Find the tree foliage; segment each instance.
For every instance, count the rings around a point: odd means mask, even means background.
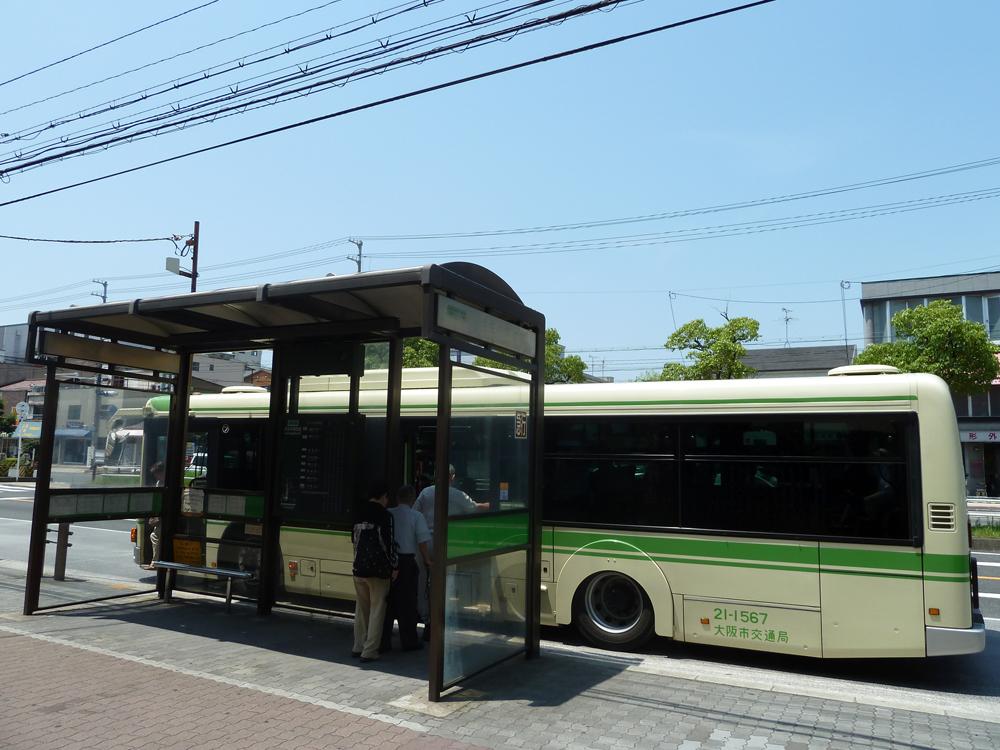
[[[0,432],[12,432],[15,428],[17,418],[16,414],[12,411],[8,414],[4,414],[5,406],[2,400],[0,400]]]
[[[756,371],[742,362],[747,350],[742,344],[759,339],[759,321],[749,317],[730,318],[724,314],[725,323],[717,327],[709,327],[703,319],[692,320],[678,328],[667,340],[665,347],[672,351],[684,351],[686,359],[691,360],[692,364],[671,363],[665,364],[661,372],[643,376],[642,380],[702,380],[731,379],[751,377]]]
[[[561,337],[556,328],[548,328],[545,332],[545,349],[544,382],[548,384],[559,383],[582,383],[585,379],[584,374],[587,367],[586,363],[577,355],[565,356],[565,347],[560,343]],[[478,357],[474,360],[476,365],[504,369],[504,365],[484,357]]]
[[[421,338],[409,338],[404,340],[402,363],[403,368],[438,367],[439,349],[439,344]]]
[[[899,338],[894,342],[870,345],[855,358],[855,364],[883,364],[893,366],[905,372],[925,372],[937,375],[943,379],[955,394],[964,395],[987,392],[993,379],[998,377],[997,347],[992,344],[982,324],[964,320],[961,308],[947,300],[935,300],[928,305],[903,310],[893,316],[892,323]]]

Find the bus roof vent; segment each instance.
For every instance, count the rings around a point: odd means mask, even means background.
[[[944,503],[928,503],[929,525],[930,531],[956,531],[956,509],[954,504]]]
[[[264,393],[268,392],[266,388],[260,386],[246,385],[234,385],[223,387],[221,393],[225,394],[238,393]]]
[[[828,376],[872,375],[897,374],[901,371],[893,366],[873,364],[875,365],[849,365],[837,367],[828,371]]]

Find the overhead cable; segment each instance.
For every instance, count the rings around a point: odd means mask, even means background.
[[[701,15],[562,51],[440,83],[343,109],[337,111],[179,154],[85,180],[38,192],[0,203],[1,208],[80,187],[236,145],[382,106],[500,75],[630,41],[669,30],[743,11],[775,2],[775,0],[757,0],[753,2]]]
[[[375,235],[358,235],[363,240],[386,241],[443,239],[542,233],[655,221],[769,205],[837,194],[946,175],[964,171],[1000,165],[1000,155],[989,158],[939,167],[925,170],[813,190],[730,203],[713,205],[689,209],[672,210],[627,217],[528,227],[460,232],[445,232],[418,234]]]
[[[44,238],[20,236],[0,235],[0,239],[12,240],[30,242],[67,244],[110,244],[159,242],[165,241],[175,244],[183,238],[181,235],[173,235],[165,237],[147,238],[113,239],[64,239]]]
[[[23,105],[0,111],[0,115],[5,115],[65,96],[76,92],[150,68],[155,66],[217,45],[283,22],[338,3],[343,0],[330,0],[330,1],[252,28],[209,42],[170,56],[123,71],[111,76],[63,91],[59,93]],[[428,0],[433,3],[439,0]]]
[[[102,43],[37,68],[1,82],[1,86],[17,81],[44,70],[48,69],[96,50],[110,45],[124,39],[181,17],[219,2],[219,0],[210,0],[200,5],[119,36]]]
[[[488,32],[472,38],[461,38],[451,43],[375,65],[347,70],[329,78],[313,80],[274,92],[269,90],[299,79],[310,79],[329,69],[383,57],[412,45],[421,39],[387,42],[376,41],[369,52],[357,55],[354,60],[338,61],[310,70],[307,65],[296,65],[293,73],[246,88],[226,87],[228,93],[182,106],[170,104],[170,110],[133,121],[124,120],[113,122],[108,128],[73,138],[54,139],[41,146],[14,152],[14,159],[0,159],[0,175],[4,177],[68,158],[80,156],[119,145],[158,136],[170,131],[214,122],[221,117],[226,118],[320,91],[383,74],[390,70],[420,64],[437,57],[479,47],[619,5],[623,0],[598,0],[588,5],[545,17],[532,19],[515,26]],[[497,17],[464,19],[457,28],[438,30],[435,35],[470,26],[494,25],[509,18],[513,11],[505,11]],[[534,0],[530,5],[540,5],[554,0]],[[462,36],[452,33],[448,39]]]

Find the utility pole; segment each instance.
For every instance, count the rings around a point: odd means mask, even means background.
[[[349,242],[357,247],[357,255],[349,255],[345,258],[356,263],[358,273],[362,273],[362,260],[363,240],[359,239],[348,239]]]
[[[840,282],[842,309],[844,331],[845,355],[846,364],[851,365],[850,349],[848,335],[846,309],[846,300],[845,291],[851,287],[851,281],[842,280]]]
[[[167,271],[191,279],[191,293],[195,292],[197,288],[199,241],[200,222],[195,221],[193,234],[181,248],[173,250],[176,257],[167,257],[165,267]],[[189,253],[192,259],[190,272],[180,267],[180,258],[188,257]]]
[[[100,435],[100,424],[101,402],[102,375],[98,373],[95,378],[93,428],[91,435],[91,452],[90,461],[92,477],[96,477],[97,461],[97,451]],[[56,580],[63,580],[60,576],[60,551],[62,556],[61,561],[61,570],[64,574],[65,562],[65,547],[63,538],[68,527],[64,530],[60,523],[59,532],[59,542],[57,546],[56,569]],[[92,279],[92,282],[102,287],[102,292],[91,292],[91,296],[100,298],[103,305],[107,303],[108,280]]]
[[[193,236],[184,246],[191,248],[192,263],[191,274],[191,292],[196,292],[198,272],[197,269],[198,261],[199,239],[200,222],[195,220]]]
[[[790,345],[789,340],[789,322],[795,319],[790,316],[792,310],[788,308],[782,307],[782,310],[784,314],[785,334],[785,346],[787,349]]]

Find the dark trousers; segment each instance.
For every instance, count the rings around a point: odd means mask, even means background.
[[[386,651],[391,649],[391,642],[393,622],[398,620],[401,644],[404,649],[417,649],[420,645],[417,635],[417,598],[418,568],[414,555],[398,554],[399,574],[390,587],[382,636],[381,650]]]

